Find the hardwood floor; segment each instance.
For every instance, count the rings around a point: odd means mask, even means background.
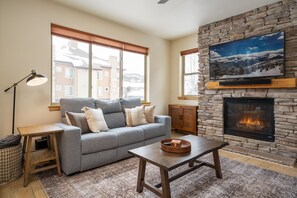
[[[27,187],[23,187],[23,175],[18,179],[16,180],[1,186],[0,187],[0,197],[3,198],[45,198],[47,197],[44,191],[43,190],[41,185],[37,177],[38,176],[32,175],[30,176],[29,183]]]
[[[36,175],[31,175],[28,186],[24,188],[23,185],[23,176],[20,178],[7,184],[0,186],[0,197],[3,198],[45,198],[46,196],[38,179]],[[297,177],[297,168],[290,167],[259,159],[252,157],[239,154],[223,150],[218,151],[221,156],[228,158],[232,160],[238,161],[265,169],[268,169],[280,173],[288,175]],[[184,135],[182,134],[172,132],[172,137],[177,138]]]

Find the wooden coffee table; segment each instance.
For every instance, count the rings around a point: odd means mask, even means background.
[[[179,154],[165,152],[160,149],[160,142],[138,148],[130,150],[129,149],[129,153],[139,158],[140,159],[139,164],[137,184],[137,192],[141,193],[144,187],[150,190],[159,196],[166,198],[170,198],[171,196],[169,183],[199,168],[205,166],[215,169],[216,177],[218,178],[222,178],[222,175],[218,150],[228,145],[228,143],[220,141],[206,139],[206,138],[190,135],[179,138],[182,139],[187,140],[191,142],[191,150],[189,153]],[[154,186],[152,184],[145,182],[145,177],[146,161],[157,166],[160,168],[161,179],[161,183]],[[190,168],[170,178],[168,176],[168,172],[178,167],[188,163]],[[198,160],[198,158],[211,152],[213,153],[214,165],[209,163]],[[162,187],[162,191],[158,188]]]

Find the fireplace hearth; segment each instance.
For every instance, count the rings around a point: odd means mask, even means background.
[[[270,98],[224,98],[224,134],[232,135],[249,138],[266,141],[273,142],[275,141],[274,132],[274,99]]]

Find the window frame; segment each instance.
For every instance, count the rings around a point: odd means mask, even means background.
[[[90,97],[92,97],[92,44],[118,49],[120,51],[119,70],[120,68],[119,89],[119,97],[122,97],[123,93],[123,52],[126,51],[140,54],[144,55],[144,94],[142,102],[146,103],[147,99],[147,68],[148,48],[112,39],[73,29],[54,24],[51,24],[51,76],[53,76],[53,36],[55,36],[87,43],[89,44],[89,72],[88,70],[89,75],[89,79],[88,86],[89,84],[88,95]],[[53,86],[56,84],[53,82],[53,78],[51,78],[51,100],[50,102],[51,106],[55,106],[59,104],[53,101]]]
[[[182,96],[178,98],[182,100],[188,100],[186,99],[192,100],[197,97],[198,97],[198,93],[197,95],[185,95],[184,89],[185,81],[185,76],[197,75],[199,74],[198,70],[197,72],[185,73],[185,59],[187,55],[195,54],[197,53],[198,58],[199,56],[199,49],[197,48],[192,48],[194,49],[184,50],[186,51],[181,51],[181,64],[182,68],[181,77],[181,94]],[[199,68],[199,64],[198,62],[198,66]]]

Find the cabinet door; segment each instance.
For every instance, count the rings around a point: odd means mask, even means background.
[[[196,134],[197,120],[197,111],[196,107],[185,107],[187,106],[183,107],[183,110],[182,115],[183,113],[182,120],[183,124],[182,125],[182,130],[188,131],[189,132],[193,134]]]
[[[181,115],[182,113],[182,109],[180,107],[176,106],[169,106],[169,116],[171,116],[172,126],[173,129],[181,129],[182,123]]]

